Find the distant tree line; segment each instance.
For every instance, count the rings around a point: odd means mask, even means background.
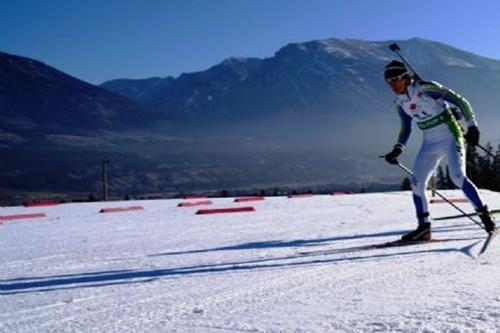
[[[485,146],[486,149],[495,156],[494,158],[488,155],[483,152],[479,153],[477,147],[468,147],[467,152],[467,176],[480,188],[487,189],[500,192],[500,143],[496,148],[495,154],[493,153],[494,147],[488,142]]]

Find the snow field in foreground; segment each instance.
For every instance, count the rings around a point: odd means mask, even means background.
[[[349,248],[394,240],[416,225],[410,191],[338,196],[318,196],[293,199],[273,197],[257,202],[234,203],[232,198],[209,199],[215,203],[208,208],[255,207],[256,212],[200,216],[194,214],[200,207],[176,207],[181,200],[167,200],[94,203],[73,203],[50,207],[0,207],[0,215],[40,212],[48,215],[45,219],[8,222],[0,228],[0,332],[341,332],[377,331],[382,332],[500,332],[500,243],[496,242],[482,258],[475,257],[486,234],[466,218],[433,222],[433,237],[446,241],[430,244],[362,251]],[[102,207],[144,206],[144,211],[98,214]],[[455,210],[447,204],[430,204],[433,217],[456,214]],[[500,208],[500,193],[481,191],[490,208]],[[339,249],[338,253],[300,255],[301,251],[311,251],[316,249]],[[442,191],[451,198],[462,196],[459,191]],[[468,203],[457,203],[464,211],[473,211]]]

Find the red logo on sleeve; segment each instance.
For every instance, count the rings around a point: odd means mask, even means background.
[[[412,111],[416,110],[417,105],[415,103],[411,103],[410,106],[410,108]]]

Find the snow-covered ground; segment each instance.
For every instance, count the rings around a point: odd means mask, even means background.
[[[362,251],[348,248],[393,240],[415,225],[410,192],[389,193],[297,198],[275,197],[258,202],[236,203],[230,198],[214,199],[211,208],[254,206],[256,212],[202,216],[193,214],[201,207],[178,208],[179,200],[138,201],[98,203],[74,203],[42,208],[0,207],[0,215],[46,212],[48,218],[9,222],[0,227],[0,332],[372,332],[500,332],[500,240],[482,257],[475,257],[486,234],[467,219],[434,222],[434,238],[448,241],[422,245]],[[100,208],[142,205],[146,210],[119,213],[99,214]],[[434,217],[457,213],[446,204],[431,204],[431,213]],[[481,191],[491,208],[500,208],[500,193]],[[325,248],[347,249],[338,252],[301,255],[301,251]],[[461,197],[460,192],[444,191],[449,197]],[[465,210],[472,211],[468,204],[458,203]]]

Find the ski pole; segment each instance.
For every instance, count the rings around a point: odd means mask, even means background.
[[[391,45],[390,43],[389,49],[397,54],[399,57],[405,64],[413,73],[414,78],[419,81],[423,79],[421,78],[403,56],[400,52],[401,49],[397,43],[392,43]]]
[[[464,211],[459,207],[452,202],[443,195],[434,189],[434,191],[438,196],[457,210],[465,217],[469,218],[472,221],[477,225],[483,229],[485,229],[485,227],[470,216]],[[396,165],[399,167],[411,176],[413,176],[413,172],[408,168],[399,162]]]

